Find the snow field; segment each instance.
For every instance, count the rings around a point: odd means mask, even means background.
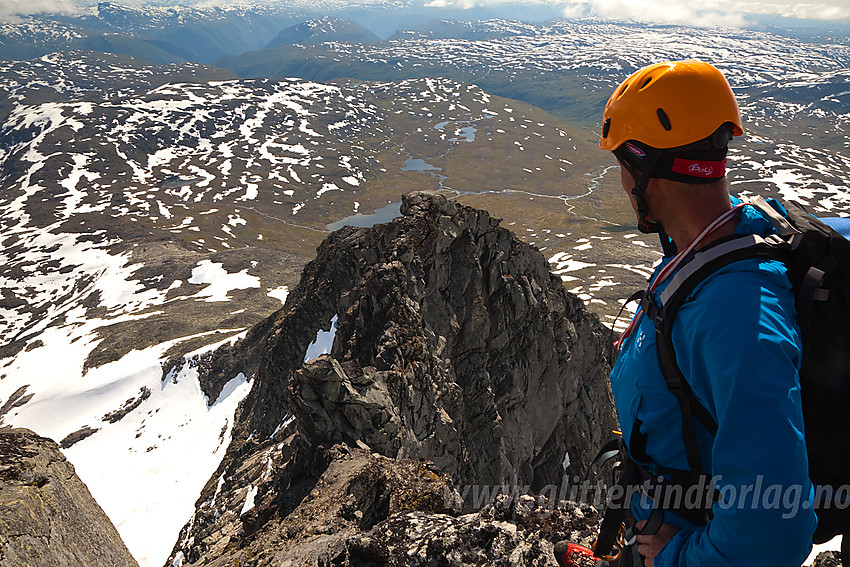
[[[21,385],[32,384],[26,392],[35,394],[31,401],[6,415],[8,423],[28,428],[59,441],[75,430],[87,426],[98,431],[63,451],[95,498],[116,526],[128,548],[142,567],[160,567],[170,553],[176,535],[193,514],[195,500],[223,456],[229,442],[235,408],[250,390],[251,384],[242,373],[229,381],[216,400],[208,400],[200,389],[197,371],[189,364],[162,379],[161,359],[166,351],[180,340],[130,352],[119,360],[82,374],[83,363],[96,342],[90,333],[102,322],[90,322],[70,333],[66,328],[49,328],[41,335],[45,345],[22,353],[4,371],[9,375],[0,384],[0,399],[4,399]],[[119,421],[113,424],[103,420],[105,415],[141,398],[146,388],[150,395]]]

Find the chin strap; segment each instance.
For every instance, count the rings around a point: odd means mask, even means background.
[[[637,205],[638,221],[637,227],[640,232],[646,234],[659,233],[663,231],[663,227],[660,223],[654,222],[648,220],[648,210],[644,196],[645,190],[635,185],[631,192],[635,199]]]
[[[660,223],[649,221],[648,218],[649,213],[645,198],[645,193],[650,180],[652,171],[661,156],[661,152],[657,150],[653,150],[648,153],[644,166],[640,172],[640,180],[631,191],[637,205],[638,223],[638,230],[646,234],[659,233],[663,231],[663,227]],[[635,180],[636,176],[629,166],[630,173]]]

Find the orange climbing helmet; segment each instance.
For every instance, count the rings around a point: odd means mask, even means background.
[[[720,71],[711,65],[697,60],[688,60],[654,64],[646,67],[629,76],[614,92],[609,99],[603,115],[603,125],[600,148],[613,151],[628,140],[634,140],[658,149],[668,149],[684,146],[712,136],[723,124],[732,123],[732,135],[739,136],[743,134],[740,111],[731,87]]]

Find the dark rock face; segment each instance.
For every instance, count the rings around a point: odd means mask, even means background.
[[[212,358],[205,381],[226,365],[232,373],[237,359],[253,372],[254,387],[237,412],[233,441],[220,468],[205,488],[192,521],[185,528],[168,564],[223,565],[252,558],[252,565],[276,565],[274,557],[301,557],[290,564],[358,564],[356,558],[372,552],[352,539],[373,528],[375,541],[395,541],[398,528],[392,506],[381,503],[395,493],[389,472],[368,489],[355,489],[353,479],[342,492],[388,495],[355,499],[345,512],[331,505],[303,511],[338,468],[357,449],[392,467],[426,466],[448,484],[470,486],[522,485],[534,490],[561,484],[565,475],[579,474],[616,422],[607,379],[612,357],[610,333],[549,272],[546,259],[484,212],[465,207],[434,194],[416,193],[404,196],[401,219],[367,229],[343,228],[327,238],[280,312],[262,324],[264,340],[252,331],[250,344]],[[305,353],[319,330],[336,328],[331,352],[305,362]],[[449,513],[458,514],[457,502],[442,510],[426,497],[403,509],[447,515],[438,521],[454,525]],[[334,532],[317,539],[306,525],[318,518]],[[425,539],[429,523],[414,514],[416,530]],[[510,547],[524,549],[523,536],[512,536]],[[537,552],[530,548],[516,556],[525,559]]]
[[[39,566],[44,567],[75,565],[112,567],[119,566],[137,567],[137,563],[126,548],[115,528],[52,440],[38,436],[27,429],[1,428],[0,433],[0,562],[5,567]]]

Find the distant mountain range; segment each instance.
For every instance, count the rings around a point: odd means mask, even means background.
[[[210,63],[224,56],[264,47],[283,28],[299,21],[302,13],[291,8],[266,6],[211,8],[174,7],[164,8],[147,8],[129,7],[102,1],[96,7],[77,16],[30,16],[21,22],[0,24],[0,59],[28,59],[56,51],[89,50],[136,56],[154,63],[167,63],[193,61]]]
[[[380,38],[367,29],[349,20],[327,16],[306,21],[286,28],[279,33],[266,47],[271,48],[294,44],[314,44],[328,42],[361,43],[369,44],[379,42]]]
[[[416,29],[424,23],[444,18],[456,18],[460,20],[496,18],[515,9],[516,3],[508,3],[496,8],[433,8],[420,3],[376,0],[372,2],[332,2],[244,3],[220,6],[127,6],[111,2],[102,2],[75,15],[43,14],[23,17],[11,23],[0,22],[0,59],[28,59],[56,51],[91,50],[141,57],[154,63],[193,62],[212,63],[223,57],[263,48],[273,41],[273,46],[296,42],[339,41],[370,42],[389,37],[401,29]],[[526,17],[539,20],[557,17],[559,9],[539,4],[530,4],[522,9]],[[279,32],[293,26],[279,41],[275,39]],[[333,27],[322,28],[327,26],[330,21],[336,22]]]

